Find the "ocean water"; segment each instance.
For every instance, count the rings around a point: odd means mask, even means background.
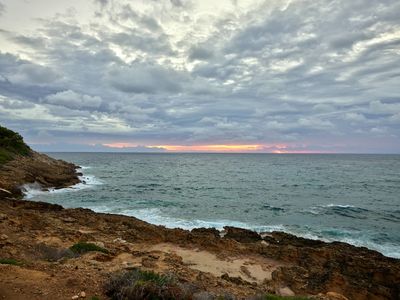
[[[114,213],[134,216],[151,223],[188,229],[196,227],[215,227],[219,229],[226,225],[253,229],[260,232],[278,230],[309,238],[331,241],[342,241],[376,250],[388,256],[400,258],[400,155],[314,155],[234,154],[178,154],[100,153],[50,153],[50,156],[76,163],[81,166],[86,184],[79,184],[71,188],[41,193],[36,186],[26,186],[26,198],[60,204],[66,207],[86,207],[98,212]]]

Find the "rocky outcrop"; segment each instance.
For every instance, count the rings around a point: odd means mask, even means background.
[[[304,239],[280,232],[259,235],[247,230],[225,228],[227,233],[223,238],[216,229],[197,229],[190,231],[179,229],[171,229],[146,223],[133,217],[96,213],[87,209],[64,209],[59,205],[6,198],[0,201],[0,231],[4,236],[0,238],[0,258],[26,262],[22,267],[0,267],[0,282],[4,283],[0,288],[0,296],[18,287],[18,293],[5,299],[20,299],[21,292],[28,300],[31,291],[41,289],[41,299],[57,299],[57,295],[74,295],[82,289],[89,295],[98,295],[107,300],[102,287],[112,273],[139,267],[159,273],[174,274],[179,281],[196,286],[213,295],[235,294],[236,299],[248,299],[252,296],[268,293],[284,294],[289,292],[298,295],[313,295],[314,299],[342,299],[341,295],[350,299],[399,299],[400,273],[400,260],[386,257],[377,252],[343,243],[328,243]],[[107,253],[90,253],[78,257],[66,255],[71,246],[79,242],[93,243],[107,249]],[[41,276],[30,282],[30,276],[40,271]],[[15,277],[20,279],[8,280]]]
[[[224,229],[225,233],[224,237],[227,238],[235,240],[242,243],[250,243],[259,241],[262,239],[260,235],[254,231],[253,231],[246,229],[228,226],[225,226]]]
[[[60,160],[56,160],[46,155],[35,152],[24,142],[22,136],[15,132],[0,125],[0,199],[8,197],[22,197],[22,186],[25,184],[37,184],[39,188],[45,189],[50,188],[62,188],[70,186],[80,182],[78,176],[83,175],[76,171],[79,166]]]
[[[37,183],[42,189],[53,188],[64,188],[79,183],[80,181],[78,176],[83,174],[77,172],[78,166],[61,160],[54,159],[46,155],[37,153],[33,151],[27,156],[17,155],[10,161],[0,166],[0,198],[8,197],[12,196],[17,197],[22,197],[22,187],[24,184]]]
[[[400,260],[386,257],[378,252],[362,247],[356,247],[345,243],[337,242],[328,243],[306,239],[282,232],[274,232],[263,238],[269,245],[260,251],[266,256],[286,262],[291,265],[283,266],[273,273],[273,280],[280,284],[284,282],[297,293],[308,293],[317,294],[321,292],[333,291],[345,295],[350,299],[400,299]]]

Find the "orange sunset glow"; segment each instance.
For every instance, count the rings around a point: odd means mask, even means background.
[[[153,149],[157,149],[164,150],[170,152],[239,152],[258,152],[281,153],[291,153],[287,150],[288,146],[284,144],[273,144],[269,145],[261,144],[210,144],[208,145],[149,145],[145,148]],[[118,142],[103,144],[103,146],[119,149],[123,149],[135,147],[140,146],[134,143]]]
[[[265,146],[256,144],[254,145],[250,145],[244,144],[246,145],[188,145],[166,145],[154,146],[154,147],[166,149],[167,151],[176,152],[238,152],[259,151],[265,148],[263,147]]]

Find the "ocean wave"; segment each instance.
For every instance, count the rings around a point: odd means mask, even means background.
[[[197,219],[189,220],[165,215],[159,208],[133,209],[125,209],[111,208],[106,205],[98,206],[91,206],[85,207],[91,209],[97,212],[118,214],[130,216],[134,217],[152,224],[164,226],[168,228],[180,228],[188,230],[201,227],[208,228],[215,228],[218,230],[222,230],[224,226],[231,226],[253,230],[260,233],[277,231],[284,232],[300,237],[315,240],[321,240],[327,242],[332,242],[336,241],[343,242],[360,247],[366,247],[379,252],[388,257],[400,258],[400,250],[398,246],[389,242],[381,242],[373,241],[370,235],[366,234],[360,235],[359,231],[332,229],[318,230],[307,227],[302,228],[297,226],[295,227],[281,224],[265,225],[258,225],[237,221],[224,219],[218,220],[205,220]]]
[[[201,227],[208,228],[215,228],[219,230],[222,230],[224,226],[230,226],[254,230],[258,232],[284,231],[284,225],[266,225],[262,226],[249,224],[244,222],[223,219],[219,220],[206,220],[196,219],[190,220],[174,217],[164,215],[159,208],[131,209],[114,209],[104,205],[101,206],[97,206],[87,207],[97,212],[121,214],[123,215],[132,216],[152,224],[164,226],[168,228],[180,228],[188,230]]]
[[[79,169],[77,170],[83,170],[90,169],[93,167],[89,166],[81,166],[83,165],[79,166]]]
[[[333,204],[329,204],[325,205],[321,205],[313,206],[308,209],[303,210],[304,213],[307,213],[317,215],[338,215],[351,218],[363,219],[367,218],[366,214],[370,212],[368,209],[354,206],[355,205]]]
[[[101,185],[104,183],[93,175],[84,174],[78,177],[81,182],[76,184],[69,187],[57,189],[53,188],[44,189],[38,182],[23,185],[21,188],[25,199],[32,199],[41,196],[45,195],[48,193],[61,193],[78,191],[91,188],[95,186]],[[77,171],[81,173],[84,168],[80,167]],[[89,166],[85,168],[90,168]]]
[[[337,241],[347,243],[354,246],[361,247],[365,247],[369,249],[377,251],[388,257],[400,258],[400,250],[398,246],[392,243],[385,243],[372,241],[368,235],[360,236],[359,232],[355,232],[344,230],[339,230],[333,231],[332,229],[329,233],[325,231],[307,232],[303,232],[296,230],[289,230],[291,229],[282,231],[301,237],[313,240],[320,240],[326,242],[333,242]]]
[[[322,205],[320,206],[323,207],[328,207],[332,208],[330,207],[337,208],[355,208],[355,206],[353,205],[346,205],[338,204],[334,204],[330,203],[332,204]]]
[[[272,211],[275,212],[283,212],[286,210],[283,208],[269,205],[265,204],[267,205],[263,205],[261,208],[261,209],[266,210]]]

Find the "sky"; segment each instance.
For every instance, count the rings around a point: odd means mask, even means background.
[[[396,0],[318,0],[218,0],[134,0],[0,0],[0,125],[19,131],[34,150],[47,151],[252,152],[283,153],[400,153],[400,1]]]

